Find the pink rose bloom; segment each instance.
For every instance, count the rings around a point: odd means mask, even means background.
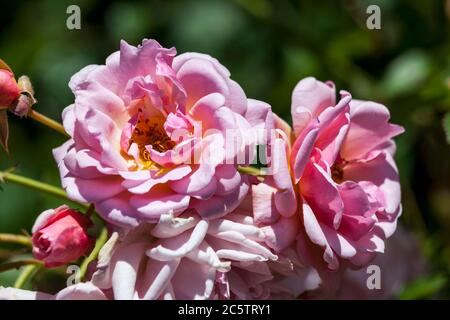
[[[55,267],[66,264],[82,256],[92,247],[94,240],[87,235],[86,231],[92,224],[91,219],[77,211],[65,206],[61,206],[57,208],[45,211],[38,217],[32,229],[33,235],[32,234],[33,255],[39,260],[43,261],[47,268]]]
[[[385,239],[392,235],[396,228],[396,222],[401,212],[399,176],[394,160],[395,144],[391,138],[403,132],[403,128],[389,123],[390,114],[386,107],[376,102],[353,100],[348,92],[341,91],[341,99],[336,103],[334,84],[330,82],[324,83],[312,78],[306,78],[298,83],[292,94],[292,113],[295,141],[292,147],[290,163],[301,199],[301,221],[302,228],[298,240],[298,247],[300,258],[313,264],[324,261],[328,269],[337,270],[341,264],[356,267],[365,265],[379,252],[383,252]]]
[[[230,72],[215,59],[207,55],[196,53],[187,53],[177,56],[174,48],[170,49],[163,48],[155,40],[144,40],[141,46],[133,47],[122,40],[120,50],[107,58],[106,65],[89,65],[72,77],[69,85],[75,96],[75,103],[63,111],[64,126],[71,139],[53,152],[59,166],[63,186],[71,198],[77,201],[94,203],[99,214],[111,223],[126,227],[136,227],[140,221],[158,222],[162,214],[172,212],[175,217],[187,209],[193,209],[204,218],[220,217],[234,210],[249,190],[248,177],[237,170],[237,163],[244,165],[253,161],[253,148],[258,141],[253,129],[263,127],[271,108],[254,100],[248,100],[240,86],[230,78]]]
[[[7,109],[18,98],[20,94],[20,90],[16,81],[15,81],[13,73],[9,71],[4,69],[0,69],[0,109]]]
[[[271,252],[266,243],[265,233],[255,225],[248,206],[244,204],[225,217],[212,220],[203,219],[191,209],[176,217],[171,214],[163,214],[156,225],[142,225],[119,238],[115,232],[101,251],[96,269],[91,279],[92,283],[103,290],[112,290],[112,296],[116,299],[257,299],[270,297],[265,284],[273,278],[267,262],[278,259],[276,255]]]

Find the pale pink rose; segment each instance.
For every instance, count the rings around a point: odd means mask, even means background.
[[[106,65],[89,65],[73,76],[69,84],[75,96],[75,102],[63,111],[64,126],[71,139],[53,152],[58,163],[64,188],[73,200],[94,203],[99,214],[111,223],[126,227],[136,227],[141,221],[158,222],[162,214],[171,211],[175,216],[188,209],[193,209],[204,218],[220,217],[234,210],[246,195],[249,188],[248,177],[237,170],[237,163],[244,165],[251,162],[256,154],[252,151],[258,141],[254,128],[263,128],[265,123],[270,117],[270,106],[247,98],[239,85],[230,78],[230,72],[215,59],[205,54],[187,53],[177,56],[174,48],[170,49],[163,48],[155,40],[144,40],[141,46],[133,47],[122,40],[120,50],[107,58]],[[231,139],[225,137],[231,133]]]
[[[82,256],[92,247],[94,240],[88,236],[87,230],[92,224],[91,220],[86,216],[77,211],[66,206],[62,206],[55,209],[51,209],[43,212],[37,219],[32,229],[33,235],[32,234],[33,254],[38,260],[42,260],[47,268],[55,267],[66,264]]]
[[[0,110],[6,109],[13,104],[20,95],[20,90],[12,72],[4,69],[0,69]]]
[[[242,205],[225,217],[212,220],[203,219],[191,209],[176,217],[171,214],[163,214],[156,225],[144,224],[120,237],[115,232],[102,250],[94,273],[90,281],[103,290],[112,290],[114,299],[257,299],[270,297],[265,284],[273,278],[266,262],[276,260],[277,256],[269,249],[265,242],[265,233],[255,225],[248,207]]]
[[[403,132],[403,128],[389,123],[390,114],[386,107],[376,102],[353,100],[348,92],[341,91],[341,99],[336,103],[334,84],[330,82],[324,83],[312,78],[306,78],[298,83],[292,94],[292,113],[295,141],[292,147],[290,163],[301,199],[301,221],[302,229],[298,238],[298,248],[300,258],[314,265],[323,261],[328,269],[337,270],[341,265],[357,267],[365,265],[379,252],[383,252],[385,239],[392,235],[396,228],[397,219],[401,213],[399,176],[394,160],[395,144],[391,138]]]

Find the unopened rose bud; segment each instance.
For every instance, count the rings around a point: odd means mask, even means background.
[[[28,115],[29,111],[36,102],[34,95],[34,90],[31,83],[29,77],[25,76],[21,76],[18,80],[18,84],[20,91],[20,95],[13,104],[9,106],[9,111],[18,116],[21,117]]]
[[[15,81],[13,73],[8,70],[4,69],[0,69],[0,109],[6,109],[15,102],[20,95],[20,89],[16,81]]]
[[[87,235],[86,229],[92,226],[92,222],[87,216],[82,214],[78,211],[70,208],[64,205],[55,209],[51,209],[43,212],[37,219],[33,227],[32,232],[33,255],[39,260],[43,261],[47,268],[55,267],[66,264],[84,255],[94,244],[94,240]]]

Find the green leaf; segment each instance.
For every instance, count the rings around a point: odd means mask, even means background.
[[[434,276],[422,278],[410,284],[404,289],[402,293],[399,294],[399,299],[406,300],[422,299],[430,296],[434,294],[440,290],[446,285],[447,281],[446,277],[441,275],[436,275]]]
[[[245,17],[242,11],[236,6],[228,2],[222,1],[185,1],[178,11],[171,16],[172,23],[170,27],[173,41],[177,44],[178,49],[183,48],[191,51],[194,47],[196,51],[200,52],[204,51],[209,53],[218,52],[238,33],[245,24]]]
[[[387,97],[395,97],[409,93],[418,88],[423,81],[427,78],[431,70],[431,61],[428,55],[421,51],[413,50],[405,53],[396,58],[388,67],[382,83],[382,88]]]

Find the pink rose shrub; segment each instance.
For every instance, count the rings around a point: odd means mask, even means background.
[[[262,106],[253,100],[248,101],[241,87],[231,79],[229,71],[215,59],[207,55],[195,53],[187,53],[177,56],[175,49],[165,49],[153,40],[144,40],[141,46],[133,47],[122,41],[120,51],[112,54],[106,61],[106,65],[89,65],[72,77],[69,85],[75,96],[75,102],[63,111],[64,126],[71,139],[53,152],[58,163],[64,188],[72,199],[85,203],[94,203],[99,214],[109,222],[126,227],[137,227],[141,221],[158,222],[162,214],[172,213],[176,216],[188,209],[193,209],[203,218],[221,217],[235,209],[246,195],[249,188],[248,177],[238,171],[237,164],[244,165],[253,161],[257,135],[253,134],[256,127],[264,127],[268,110],[258,110]]]
[[[64,188],[73,201],[95,204],[95,209],[106,222],[110,238],[101,249],[97,260],[90,265],[86,283],[67,287],[55,295],[10,289],[0,289],[0,298],[67,299],[268,299],[328,298],[330,292],[344,296],[353,292],[338,289],[339,284],[353,284],[349,270],[363,267],[384,250],[385,240],[393,234],[401,212],[399,174],[393,158],[395,151],[394,137],[403,132],[403,128],[389,123],[390,115],[386,107],[375,102],[354,100],[349,92],[341,91],[337,102],[334,84],[310,78],[302,79],[293,90],[291,108],[293,128],[271,111],[270,104],[247,98],[239,85],[230,78],[230,72],[211,56],[197,53],[176,54],[175,49],[165,49],[153,40],[144,40],[141,46],[133,47],[122,41],[120,50],[107,58],[105,65],[89,65],[72,77],[69,85],[75,96],[75,102],[63,111],[63,122],[71,139],[54,151]],[[93,243],[85,231],[92,224],[87,217],[65,206],[42,213],[33,229],[33,254],[49,267],[65,264],[83,255]],[[256,167],[257,146],[263,147],[264,162],[260,157]]]
[[[399,176],[397,168],[393,159],[395,144],[391,138],[403,132],[403,128],[389,123],[389,110],[376,102],[353,100],[349,92],[341,91],[341,99],[336,103],[334,84],[330,82],[324,83],[312,78],[306,78],[298,83],[292,94],[292,113],[295,141],[292,148],[290,163],[301,200],[301,231],[298,238],[299,257],[303,260],[314,265],[323,259],[328,269],[335,270],[341,266],[360,267],[368,263],[376,254],[384,251],[384,240],[392,235],[396,228],[397,220],[401,213]]]
[[[55,267],[66,264],[82,256],[92,247],[94,240],[87,235],[86,229],[93,225],[91,220],[86,216],[75,210],[71,209],[66,206],[62,206],[55,209],[51,209],[43,212],[37,219],[32,229],[33,234],[32,236],[33,254],[38,260],[42,260],[47,268]]]

